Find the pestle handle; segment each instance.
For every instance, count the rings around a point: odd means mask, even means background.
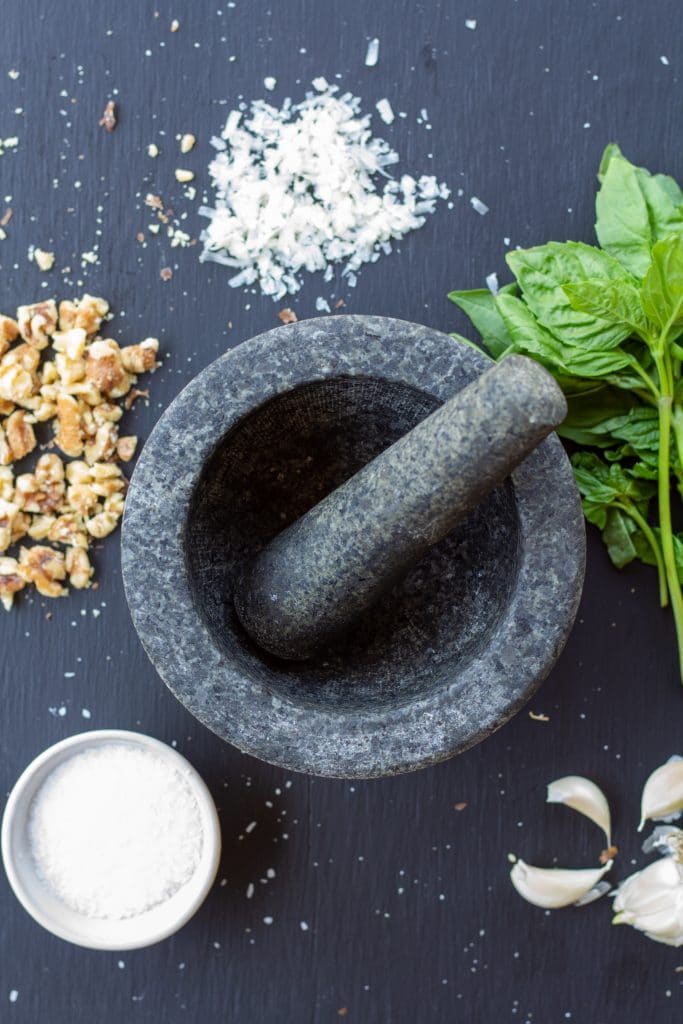
[[[246,568],[235,596],[235,609],[243,627],[263,649],[283,659],[306,659],[356,621],[414,565],[432,545],[443,538],[565,418],[568,406],[556,381],[536,362],[523,356],[511,355],[492,367],[406,434],[274,539]]]

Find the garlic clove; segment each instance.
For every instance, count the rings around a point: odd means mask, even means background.
[[[530,903],[546,909],[556,909],[574,904],[594,888],[604,875],[612,866],[612,861],[608,861],[605,866],[597,869],[577,869],[541,868],[529,865],[519,858],[509,874],[513,885],[519,894]]]
[[[647,780],[644,787],[641,800],[641,819],[638,830],[642,832],[646,819],[660,820],[667,819],[671,820],[683,810],[683,758],[674,756],[652,773]]]
[[[618,888],[614,898],[613,907],[617,913],[613,920],[613,924],[628,924],[644,933],[653,940],[677,947],[683,945],[683,865],[672,856],[666,856],[628,877]]]
[[[572,808],[587,817],[602,829],[605,835],[608,847],[611,847],[611,819],[609,806],[605,795],[593,781],[581,776],[567,776],[550,783],[547,789],[547,803],[560,803]]]

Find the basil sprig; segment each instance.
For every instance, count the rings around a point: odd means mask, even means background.
[[[568,400],[569,414],[558,432],[577,446],[572,462],[586,518],[600,529],[612,562],[620,568],[635,559],[657,566],[661,606],[672,605],[683,681],[683,536],[672,529],[672,489],[683,495],[683,191],[673,179],[632,165],[613,143],[606,148],[598,173],[600,186],[596,199],[596,234],[600,247],[574,242],[552,242],[529,249],[510,251],[505,258],[516,280],[493,294],[487,289],[451,292],[449,296],[471,319],[488,351],[496,360],[513,351],[536,358],[557,378]]]

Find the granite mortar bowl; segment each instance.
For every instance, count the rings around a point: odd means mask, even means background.
[[[467,749],[503,724],[531,697],[558,657],[571,628],[580,598],[585,558],[584,522],[569,462],[557,437],[552,434],[442,542],[435,546],[346,639],[307,662],[282,662],[257,648],[242,629],[233,609],[233,592],[245,563],[278,533],[487,368],[489,359],[478,351],[426,327],[386,318],[350,315],[321,318],[276,328],[227,352],[197,376],[169,406],[147,441],[133,476],[124,517],[122,563],[127,596],[135,626],[151,660],[174,694],[199,720],[242,751],[288,769],[335,777],[380,777],[420,768]]]

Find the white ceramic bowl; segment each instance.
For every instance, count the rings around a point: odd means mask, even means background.
[[[221,847],[220,827],[214,803],[202,778],[184,757],[163,742],[140,733],[122,730],[97,730],[73,736],[50,747],[29,764],[10,793],[2,823],[1,846],[5,870],[13,891],[28,913],[42,926],[60,938],[84,947],[106,950],[128,950],[151,945],[173,934],[191,918],[206,898],[217,873]],[[200,862],[193,876],[171,898],[142,914],[122,920],[98,919],[86,917],[61,902],[38,877],[29,846],[27,827],[28,812],[35,793],[48,774],[64,760],[89,748],[102,746],[109,743],[126,744],[153,752],[181,772],[191,788],[200,812],[204,838]]]

